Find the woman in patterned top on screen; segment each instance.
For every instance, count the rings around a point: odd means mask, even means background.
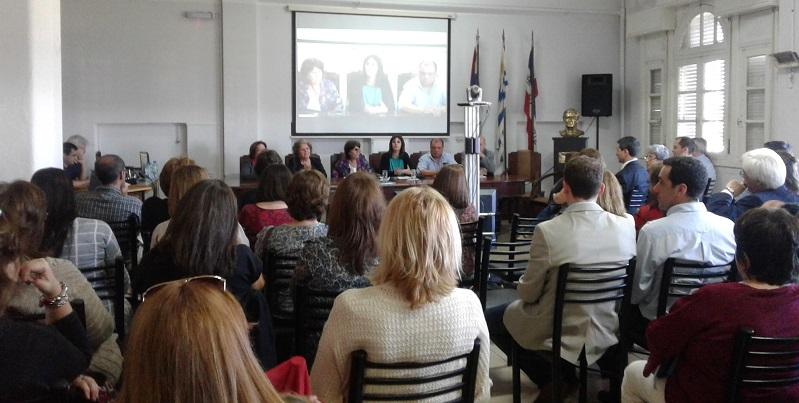
[[[285,202],[287,190],[292,174],[286,166],[281,164],[274,164],[266,167],[260,176],[257,192],[258,203],[245,205],[239,214],[239,221],[251,245],[255,245],[257,234],[265,227],[287,224],[293,221],[288,212],[288,207]]]

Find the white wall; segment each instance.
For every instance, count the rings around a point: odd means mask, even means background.
[[[773,112],[772,118],[773,138],[784,139],[793,145],[795,149],[799,147],[799,102],[799,67],[792,70],[781,70],[777,72],[774,83]],[[779,0],[778,27],[775,47],[776,51],[792,50],[799,53],[799,9],[796,8],[799,4],[796,0]]]

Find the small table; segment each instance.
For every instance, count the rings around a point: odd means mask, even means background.
[[[147,192],[153,190],[152,184],[148,184],[134,184],[128,186],[127,195],[137,197],[144,201]]]

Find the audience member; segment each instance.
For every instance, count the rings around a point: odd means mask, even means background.
[[[605,211],[595,202],[602,183],[603,168],[600,161],[586,156],[578,156],[569,161],[565,168],[562,194],[567,206],[561,215],[537,225],[533,235],[527,271],[519,280],[517,291],[520,299],[512,303],[489,309],[486,314],[492,341],[509,355],[515,342],[525,349],[518,358],[521,368],[540,389],[538,401],[552,400],[551,355],[543,350],[551,350],[555,291],[559,266],[566,263],[585,265],[625,265],[635,254],[635,235],[633,218],[628,215],[621,217]],[[583,347],[589,365],[597,361],[606,350],[617,343],[618,320],[613,302],[593,305],[570,305],[564,308],[563,321],[570,324],[563,328],[561,357],[555,357],[562,362],[566,381],[576,382],[571,365],[575,365]]]
[[[344,146],[344,153],[331,170],[331,179],[341,179],[357,171],[371,172],[372,170],[366,158],[361,152],[361,146],[360,142],[353,140],[348,140]]]
[[[624,198],[624,202],[628,213],[632,215],[636,214],[640,206],[631,205],[631,199],[634,194],[643,198],[645,203],[649,190],[649,184],[648,175],[645,168],[639,163],[636,157],[640,149],[640,144],[638,140],[630,136],[626,136],[617,141],[618,147],[616,153],[618,161],[623,164],[621,170],[615,175],[621,186]]]
[[[257,180],[258,176],[254,169],[257,162],[258,157],[267,150],[267,146],[265,142],[260,140],[253,142],[250,146],[248,155],[240,157],[240,181],[250,181]]]
[[[659,180],[660,173],[663,166],[663,162],[655,162],[648,167],[650,186],[650,191],[647,203],[640,208],[638,213],[634,215],[636,229],[636,233],[640,232],[640,229],[648,222],[659,219],[665,216],[665,211],[660,209],[657,198],[656,186]]]
[[[288,187],[286,203],[289,215],[295,220],[290,223],[278,226],[265,227],[258,235],[254,251],[257,255],[264,258],[269,254],[285,256],[295,256],[299,257],[303,249],[303,242],[327,236],[328,226],[320,221],[326,209],[329,193],[329,184],[325,177],[318,171],[301,171],[293,176]],[[293,311],[293,303],[291,294],[285,290],[280,291],[281,310],[288,312]]]
[[[278,164],[283,165],[284,162],[280,154],[273,150],[268,150],[258,155],[254,170],[256,179],[260,180],[262,174],[269,165]],[[258,198],[258,191],[257,188],[248,190],[239,198],[237,194],[238,202],[238,210],[241,211],[243,207],[249,204],[254,204],[260,201]]]
[[[495,162],[495,156],[494,152],[486,147],[486,141],[484,136],[480,136],[480,152],[479,156],[480,160],[481,175],[493,176],[496,169]]]
[[[479,217],[475,206],[470,203],[470,197],[466,181],[464,167],[456,164],[443,167],[434,180],[432,187],[445,197],[454,210],[460,224],[477,222]],[[471,277],[474,271],[475,260],[474,253],[474,249],[470,247],[463,248],[463,255],[462,270],[465,275]]]
[[[338,186],[330,206],[330,213],[327,218],[328,228],[328,236],[306,241],[295,272],[295,282],[316,290],[339,292],[353,288],[362,288],[371,285],[367,277],[378,264],[377,235],[385,208],[385,198],[375,178],[367,173],[356,173],[349,176]],[[306,345],[310,346],[306,359],[312,364],[320,334],[309,335]]]
[[[126,221],[132,214],[140,219],[142,203],[138,198],[127,196],[126,170],[124,161],[116,155],[109,154],[101,157],[95,162],[95,172],[101,184],[96,189],[76,194],[77,215],[81,217],[98,219],[109,223]]]
[[[163,238],[143,259],[137,272],[133,274],[133,292],[139,298],[147,288],[160,283],[198,275],[219,275],[227,280],[228,288],[252,317],[252,322],[258,322],[260,340],[256,342],[258,356],[266,367],[272,367],[275,357],[270,322],[264,296],[260,291],[264,285],[262,264],[246,244],[240,244],[237,238],[236,202],[232,190],[221,180],[204,180],[192,187],[179,201]]]
[[[652,144],[648,149],[647,153],[645,154],[646,166],[648,171],[654,164],[660,163],[671,156],[669,149],[665,146],[661,144]]]
[[[776,152],[781,150],[786,152],[792,153],[792,148],[790,144],[784,141],[776,140],[772,141],[768,141],[764,143],[764,147],[772,150]]]
[[[693,156],[693,154],[696,150],[696,145],[694,139],[688,137],[682,136],[676,138],[673,144],[672,149],[672,156],[676,157],[681,156]]]
[[[550,192],[549,205],[540,212],[536,218],[540,220],[548,220],[561,213],[564,202],[562,195],[558,194],[562,191],[563,178],[562,177],[557,181],[555,182],[551,191]],[[602,164],[603,171],[608,171],[604,160],[599,151],[593,148],[586,148],[574,154],[572,154],[570,158],[577,156],[586,156],[590,158],[597,159]],[[612,184],[608,176],[603,173],[603,183],[606,187]],[[620,186],[618,180],[614,178],[612,182]],[[597,203],[605,210],[608,211],[605,207],[600,204],[598,199]]]
[[[444,151],[444,140],[437,138],[430,141],[430,152],[425,154],[420,157],[417,167],[423,177],[434,177],[444,166],[449,165],[456,164],[453,155]]]
[[[626,368],[622,389],[622,402],[702,401],[713,402],[724,401],[731,371],[735,336],[742,327],[753,328],[756,336],[771,337],[795,337],[799,332],[799,287],[790,281],[796,270],[796,251],[799,246],[799,226],[795,217],[780,209],[755,208],[748,211],[735,223],[736,263],[742,282],[708,285],[677,301],[667,315],[653,322],[646,331],[650,355],[648,361],[635,361]],[[740,401],[755,402],[786,402],[799,400],[799,386],[793,385],[788,387],[742,388]],[[676,372],[667,378],[655,378],[654,373],[657,367],[676,359],[679,363]]]
[[[85,327],[89,343],[89,351],[92,356],[87,372],[101,384],[105,380],[114,385],[121,374],[122,358],[114,328],[113,316],[104,306],[90,284],[79,270],[68,260],[47,258],[43,264],[51,268],[50,272],[58,282],[66,283],[71,298],[84,300],[85,311]],[[4,187],[0,192],[0,208],[3,220],[13,224],[16,238],[19,245],[19,256],[31,258],[41,256],[40,246],[43,237],[46,212],[46,203],[43,191],[28,182],[16,181]],[[13,289],[7,309],[23,315],[47,313],[48,309],[40,304],[41,291],[29,286],[26,282],[18,282]]]
[[[82,173],[82,166],[80,162],[78,162],[78,147],[71,143],[65,142],[63,145],[63,169],[68,178],[75,188],[86,187],[88,182],[83,183],[80,177]]]
[[[702,162],[692,157],[673,157],[664,161],[655,190],[659,207],[667,212],[666,217],[646,224],[640,231],[637,244],[636,268],[632,291],[632,303],[638,305],[638,309],[633,309],[632,328],[634,339],[639,345],[645,346],[644,332],[648,323],[657,317],[658,301],[663,265],[667,259],[672,258],[684,261],[703,262],[718,265],[732,262],[735,252],[735,244],[732,221],[709,212],[701,201],[708,180]]]
[[[743,181],[730,180],[721,192],[711,195],[707,203],[708,210],[716,214],[729,218],[734,221],[748,210],[757,207],[770,200],[778,200],[788,203],[799,202],[799,195],[791,192],[785,187],[786,173],[786,165],[776,152],[766,148],[761,148],[746,152],[742,156],[742,172]],[[745,190],[751,193],[736,200],[734,199]]]
[[[202,181],[209,179],[205,169],[196,165],[189,165],[176,168],[171,177],[168,201],[168,209],[171,218],[176,212],[181,199],[193,186]],[[169,225],[171,220],[166,220],[156,226],[151,235],[150,248],[154,248],[165,234]]]
[[[391,137],[388,151],[382,154],[380,165],[380,171],[388,171],[391,176],[410,175],[411,164],[409,155],[405,150],[405,143],[403,137],[398,135],[395,135]]]
[[[239,214],[238,219],[251,245],[255,245],[258,233],[265,227],[287,224],[293,221],[288,212],[288,207],[285,201],[287,197],[287,189],[292,176],[288,168],[282,164],[274,164],[269,166],[261,173],[257,190],[259,203],[245,205]]]
[[[783,161],[786,167],[786,172],[785,187],[790,191],[795,194],[799,194],[799,173],[797,170],[797,161],[795,156],[789,152],[782,150],[775,151],[780,157]]]
[[[320,158],[312,153],[312,145],[307,141],[302,139],[295,142],[292,148],[293,158],[289,159],[288,166],[292,173],[296,173],[303,170],[305,171],[312,170],[319,171],[323,176],[327,175]]]
[[[700,161],[704,167],[707,173],[707,178],[715,185],[717,178],[716,170],[712,161],[707,155],[707,141],[703,138],[694,138],[695,149],[692,153],[692,156]],[[708,189],[712,192],[713,188]]]
[[[142,231],[152,233],[157,225],[169,219],[170,217],[168,205],[168,197],[171,184],[171,178],[175,169],[182,166],[195,165],[195,161],[187,157],[175,157],[168,160],[163,166],[158,179],[160,189],[165,197],[160,199],[156,194],[144,201],[141,210],[142,217],[141,224]]]
[[[597,204],[605,211],[618,216],[623,217],[628,215],[624,202],[621,186],[613,173],[606,169],[603,172],[603,185],[597,197]]]
[[[489,375],[490,340],[480,303],[473,291],[457,288],[461,260],[459,227],[455,215],[445,199],[434,190],[426,187],[414,187],[403,191],[390,202],[379,231],[378,246],[381,261],[371,278],[373,287],[347,290],[337,298],[323,332],[311,374],[312,388],[322,402],[344,402],[347,389],[351,352],[364,348],[371,362],[427,362],[471,352],[475,338],[480,338],[481,346],[477,369],[475,395],[478,400],[490,398],[491,381]],[[430,376],[430,369],[413,371],[415,376]],[[423,393],[422,388],[410,386],[405,390]],[[436,372],[446,370],[447,366],[435,368]],[[459,397],[450,395],[448,400]],[[379,386],[371,392],[379,392]]]
[[[200,402],[277,403],[283,401],[266,377],[250,346],[247,320],[235,298],[225,291],[223,280],[210,276],[197,276],[158,285],[149,291],[137,312],[127,345],[124,378],[118,402],[154,403],[159,402]],[[234,212],[235,204],[228,197],[230,213]],[[233,227],[228,223],[228,228],[232,239]]]
[[[90,170],[87,166],[85,157],[88,144],[88,140],[84,137],[78,134],[74,134],[67,138],[65,142],[73,144],[77,147],[77,162],[81,164],[82,170],[79,178],[81,182],[79,187],[83,188],[87,187],[89,183]]]

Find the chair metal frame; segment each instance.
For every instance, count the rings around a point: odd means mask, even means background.
[[[506,282],[510,284],[514,276],[527,270],[527,265],[529,261],[530,246],[531,244],[530,240],[513,242],[495,242],[490,235],[484,235],[482,241],[482,250],[480,254],[481,261],[480,265],[475,265],[475,279],[479,278],[479,282],[477,286],[477,292],[482,306],[485,311],[487,304],[487,287],[489,274],[492,272],[497,273],[502,273]],[[523,258],[518,258],[521,254]]]
[[[515,242],[532,238],[536,226],[546,220],[543,220],[536,218],[521,217],[518,213],[514,213],[511,222],[511,230],[510,241]]]
[[[468,223],[461,223],[460,226],[461,243],[462,249],[473,248],[474,258],[473,275],[472,279],[461,279],[459,286],[463,288],[467,288],[471,289],[477,293],[479,288],[479,271],[478,267],[482,262],[481,257],[483,238],[483,232],[485,217],[479,217],[477,221]]]
[[[130,265],[130,272],[135,273],[138,267],[138,236],[140,229],[140,220],[138,216],[134,214],[130,214],[128,218],[124,221],[117,221],[107,222],[112,231],[117,239],[121,251],[126,263]]]
[[[689,292],[680,293],[679,290],[690,291],[692,292],[706,285],[729,281],[733,278],[735,271],[733,269],[735,262],[731,262],[722,264],[712,264],[705,262],[689,262],[673,258],[669,258],[665,262],[662,269],[660,287],[658,296],[657,317],[661,317],[665,315],[670,305],[668,302],[668,298],[678,299],[690,294]],[[684,273],[675,272],[674,268],[681,269],[691,269],[697,272]],[[693,284],[678,282],[682,279],[687,280],[695,280],[699,282]],[[726,271],[718,271],[706,272],[711,269],[718,269],[728,266]],[[707,283],[706,280],[721,279],[721,281]]]
[[[125,299],[124,269],[125,270],[124,260],[120,256],[112,266],[103,266],[88,268],[79,268],[79,271],[87,277],[95,292],[101,300],[111,300],[114,305],[114,310],[113,314],[114,318],[115,330],[120,339],[124,339],[126,334],[124,306]],[[90,278],[86,275],[94,272],[101,273],[99,276],[94,276]],[[100,295],[99,291],[107,291],[109,295]],[[98,282],[102,282],[106,284],[95,286],[94,284]],[[114,270],[110,274],[109,270]]]
[[[730,403],[737,403],[740,399],[739,393],[742,388],[769,388],[789,386],[799,384],[799,337],[781,338],[773,337],[755,336],[755,331],[750,328],[743,328],[736,334],[731,367],[730,378],[727,383],[726,396],[726,401]],[[765,363],[770,360],[777,363]],[[751,363],[750,358],[755,360]]]
[[[641,208],[646,203],[649,195],[634,188],[630,195],[629,204],[627,207],[630,210],[636,210]]]
[[[480,340],[475,338],[473,349],[467,353],[437,361],[422,363],[417,362],[379,363],[369,361],[365,350],[357,350],[352,353],[350,374],[348,403],[358,403],[366,401],[413,401],[432,398],[461,390],[461,397],[456,402],[470,403],[474,401],[477,370],[481,345]],[[462,359],[467,359],[464,367],[434,375],[419,377],[398,378],[390,377],[376,377],[366,376],[366,369],[395,370],[408,370],[429,368]],[[423,385],[457,377],[461,377],[460,382],[442,388],[416,393],[403,394],[381,393],[368,393],[364,391],[366,385],[400,386],[405,385]]]

